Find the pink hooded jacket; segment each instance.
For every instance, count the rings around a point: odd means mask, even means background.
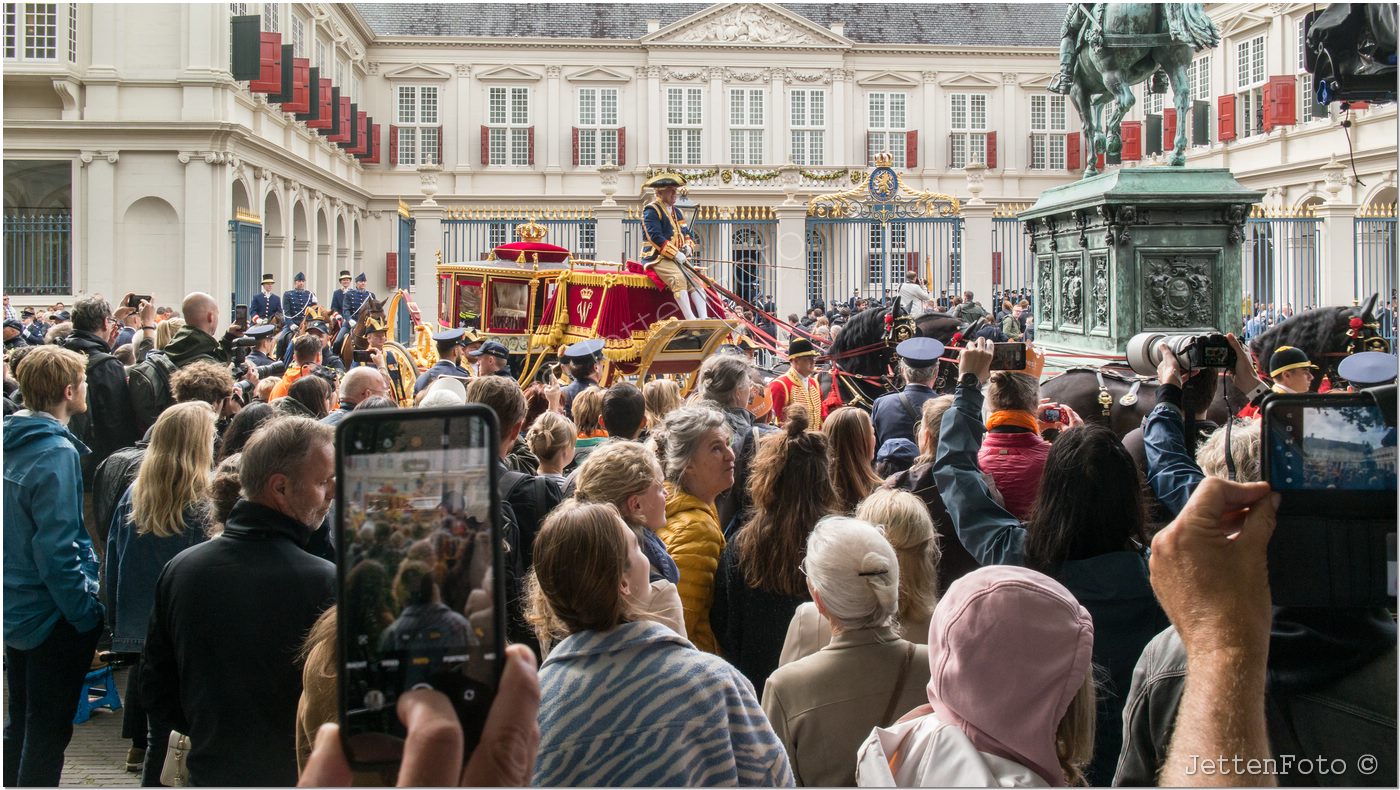
[[[934,611],[929,634],[930,683],[927,690],[930,706],[890,728],[876,728],[859,751],[857,779],[861,786],[925,786],[942,785],[1061,786],[1066,783],[1055,749],[1057,727],[1090,671],[1093,639],[1092,618],[1065,587],[1040,572],[1013,566],[987,566],[954,581]]]

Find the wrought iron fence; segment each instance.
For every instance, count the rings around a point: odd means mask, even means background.
[[[1397,255],[1396,238],[1397,220],[1394,205],[1366,207],[1354,221],[1354,295],[1363,301],[1373,294],[1379,295],[1377,311],[1381,333],[1389,341],[1392,353],[1396,353],[1397,317],[1395,312]]]
[[[865,218],[808,217],[806,256],[809,303],[845,303],[854,296],[881,300],[895,295],[907,272],[913,272],[936,299],[943,291],[950,295],[962,291],[962,245],[963,221],[959,216],[893,219],[885,223]]]
[[[585,259],[597,258],[596,222],[588,208],[568,209],[497,208],[493,209],[450,209],[443,221],[444,245],[443,255],[446,262],[460,263],[493,259],[495,247],[517,241],[516,226],[533,220],[549,230],[542,242],[567,248],[573,257]]]
[[[1024,233],[1024,225],[1014,216],[1029,207],[1023,204],[999,206],[993,220],[992,271],[992,281],[994,289],[1000,291],[1018,291],[1023,288],[1034,288],[1034,259],[1028,237]]]
[[[698,240],[698,248],[694,262],[722,286],[754,304],[763,296],[773,296],[776,290],[778,273],[776,214],[768,207],[740,206],[733,207],[705,206],[697,209],[689,223]],[[624,260],[638,260],[645,237],[639,208],[631,208],[623,224]]]
[[[1321,252],[1322,220],[1309,216],[1266,216],[1257,211],[1246,223],[1243,269],[1244,312],[1252,312],[1252,305],[1260,305],[1271,311],[1291,308],[1295,314],[1319,305],[1322,279]]]
[[[37,213],[6,213],[4,217],[4,285],[6,293],[14,295],[36,295],[67,294],[73,292],[72,267],[72,218],[70,210],[63,209]]]

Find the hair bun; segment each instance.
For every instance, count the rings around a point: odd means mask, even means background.
[[[806,407],[800,404],[793,404],[788,406],[785,412],[785,418],[784,429],[789,439],[796,438],[806,432],[810,424],[811,419]]]
[[[860,560],[858,574],[872,580],[881,576],[887,575],[890,569],[890,564],[888,558],[877,552],[869,551]]]

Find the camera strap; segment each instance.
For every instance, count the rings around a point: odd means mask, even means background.
[[[1227,419],[1225,427],[1225,460],[1228,479],[1232,482],[1237,482],[1236,464],[1233,458],[1232,447],[1232,428],[1235,421],[1235,411],[1230,403],[1229,392],[1229,381],[1220,383],[1224,386],[1223,396],[1227,411]]]

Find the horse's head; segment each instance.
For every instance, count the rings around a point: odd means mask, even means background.
[[[1365,351],[1379,351],[1386,352],[1390,350],[1389,343],[1380,333],[1379,321],[1375,315],[1375,309],[1380,294],[1374,293],[1364,304],[1350,308],[1351,315],[1348,319],[1348,353],[1354,353]]]

